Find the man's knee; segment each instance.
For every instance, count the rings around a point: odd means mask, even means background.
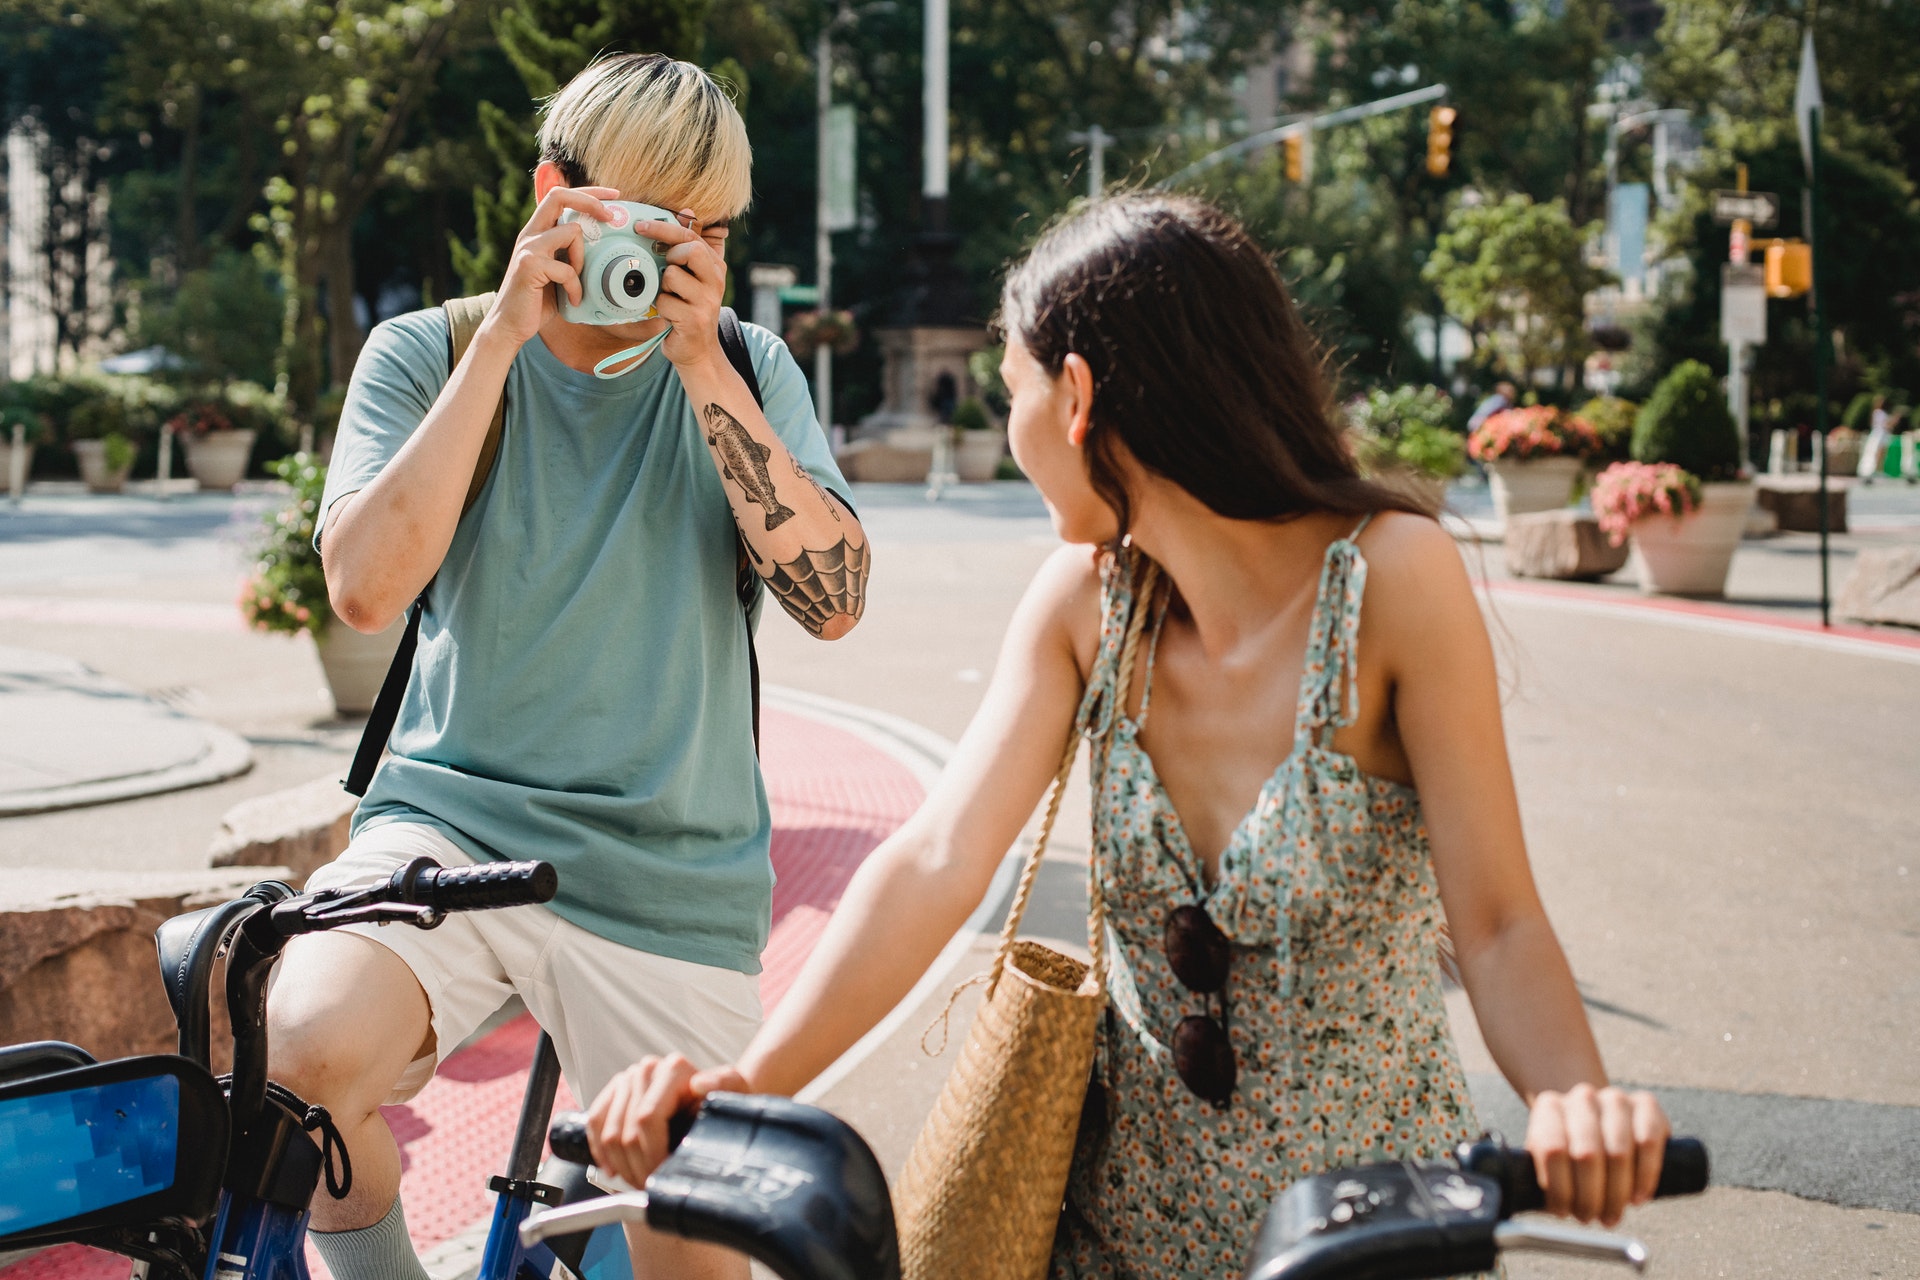
[[[269,1074],[306,1101],[323,1104],[348,1124],[375,1112],[413,1059],[434,1049],[426,996],[407,965],[382,945],[351,933],[298,938],[283,958],[268,998]]]

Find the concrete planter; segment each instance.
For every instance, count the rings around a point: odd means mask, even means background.
[[[255,432],[250,430],[232,430],[185,437],[188,469],[202,490],[230,491],[244,477],[255,439]]]
[[[962,430],[956,432],[955,470],[962,482],[983,482],[993,480],[1005,451],[1006,441],[1004,433],[997,430]]]
[[[1570,502],[1574,485],[1582,470],[1582,461],[1576,457],[1560,456],[1519,461],[1495,460],[1487,464],[1497,517],[1503,524],[1511,515],[1559,509]]]
[[[1732,557],[1743,535],[1755,487],[1748,481],[1703,484],[1702,504],[1691,514],[1678,518],[1657,515],[1640,518],[1631,526],[1632,562],[1643,592],[1693,596],[1723,596]]]
[[[121,493],[133,465],[132,458],[116,469],[109,467],[106,460],[106,443],[101,440],[79,440],[71,442],[71,447],[79,463],[82,478],[90,493]]]
[[[335,618],[317,640],[319,655],[339,715],[364,715],[371,711],[404,631],[406,623],[404,615],[384,631],[372,635],[361,633]]]

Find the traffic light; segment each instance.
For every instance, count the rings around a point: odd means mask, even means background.
[[[1283,137],[1284,169],[1287,180],[1298,183],[1303,181],[1305,168],[1304,153],[1304,137],[1296,132]]]
[[[1456,108],[1440,104],[1430,109],[1426,165],[1428,173],[1435,177],[1445,177],[1450,167],[1453,127],[1458,115]]]
[[[1794,240],[1775,240],[1766,247],[1764,262],[1764,284],[1766,295],[1775,298],[1788,298],[1803,295],[1812,288],[1812,258],[1810,244]]]

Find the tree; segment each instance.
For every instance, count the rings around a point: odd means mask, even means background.
[[[486,22],[486,5],[424,0],[402,6],[379,0],[337,0],[272,9],[280,16],[278,45],[287,79],[277,98],[283,165],[265,188],[271,209],[255,222],[273,247],[280,269],[285,300],[282,387],[295,418],[309,422],[328,367],[334,383],[346,382],[363,338],[355,316],[354,221],[393,175],[391,166],[404,141],[409,117],[430,91],[442,62]],[[323,324],[319,308],[323,283],[327,315]],[[322,332],[330,360],[322,365]]]
[[[530,119],[534,102],[551,96],[602,52],[661,52],[680,59],[697,57],[703,45],[702,27],[714,0],[516,0],[493,21],[494,35],[519,77],[527,93],[482,101],[478,107],[479,122],[494,169],[493,180],[473,186],[476,240],[471,250],[456,241],[451,246],[454,266],[470,294],[496,288],[504,273],[516,237],[533,209],[531,175],[537,161],[536,132]],[[744,72],[736,65],[728,69],[744,84]]]
[[[1496,203],[1460,204],[1450,215],[1423,273],[1438,289],[1450,313],[1473,326],[1477,341],[1486,343],[1499,364],[1521,381],[1531,385],[1537,372],[1557,369],[1561,387],[1571,388],[1579,364],[1590,349],[1584,327],[1584,296],[1608,280],[1607,274],[1584,261],[1584,244],[1596,229],[1575,227],[1562,202],[1539,203],[1516,193]]]

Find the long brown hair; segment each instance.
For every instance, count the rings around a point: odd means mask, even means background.
[[[1331,408],[1315,341],[1303,325],[1271,260],[1234,218],[1196,198],[1141,192],[1093,200],[1049,229],[1004,284],[1000,322],[1055,377],[1069,353],[1079,353],[1092,368],[1093,396],[1086,460],[1091,484],[1118,516],[1120,535],[1128,531],[1132,507],[1118,467],[1117,440],[1145,467],[1185,489],[1217,514],[1234,519],[1278,521],[1318,511],[1358,516],[1388,509],[1431,515],[1412,499],[1361,477]]]

